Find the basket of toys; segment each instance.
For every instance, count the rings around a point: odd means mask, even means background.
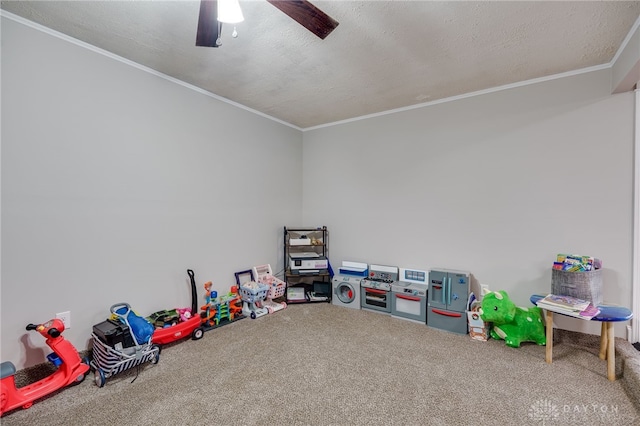
[[[252,268],[252,275],[257,282],[269,286],[269,291],[267,295],[267,299],[273,299],[281,297],[284,295],[286,288],[286,283],[275,276],[269,263],[264,265],[256,266]]]
[[[589,301],[596,306],[603,302],[602,286],[603,282],[601,269],[596,269],[591,271],[573,272],[552,269],[552,294],[569,296]]]
[[[552,270],[552,293],[558,295],[564,295],[590,301],[593,305],[597,306],[603,302],[603,296],[602,289],[603,285],[602,268],[601,270],[602,262],[598,259],[592,257],[572,255],[558,254],[557,259]]]
[[[275,299],[283,296],[285,292],[286,288],[286,283],[283,281],[271,275],[267,276],[261,277],[261,283],[267,285],[269,288],[267,295],[267,299]]]
[[[265,299],[270,287],[264,284],[258,282],[252,281],[248,281],[240,285],[239,291],[242,301],[252,303],[261,301]]]

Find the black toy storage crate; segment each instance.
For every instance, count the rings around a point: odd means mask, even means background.
[[[93,332],[101,341],[111,347],[119,350],[130,347],[135,346],[129,327],[126,325],[114,320],[107,320],[93,326]]]
[[[602,277],[602,269],[595,269],[591,271],[574,272],[552,269],[552,294],[569,296],[589,301],[595,306],[602,304],[603,300],[602,291],[603,280]]]

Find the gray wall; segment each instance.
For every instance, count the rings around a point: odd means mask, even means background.
[[[111,304],[126,301],[141,314],[191,304],[186,268],[195,270],[200,296],[204,280],[213,280],[215,289],[226,293],[234,282],[233,272],[266,263],[277,265],[283,224],[301,222],[301,132],[222,102],[107,57],[3,18],[2,23],[2,224],[1,358],[22,367],[42,362],[49,351],[40,335],[23,331],[28,322],[44,322],[59,312],[71,310],[72,328],[64,333],[80,350],[86,347],[92,325],[107,318]]]
[[[631,300],[634,98],[632,93],[611,95],[611,70],[603,70],[407,111],[305,132],[303,155],[304,192],[303,215],[305,222],[326,224],[330,231],[330,257],[335,270],[343,259],[423,269],[438,267],[468,270],[473,274],[473,289],[484,283],[494,290],[506,290],[519,306],[530,306],[529,295],[550,290],[552,263],[557,253],[572,253],[596,256],[604,261],[605,300],[630,307]],[[557,317],[559,327],[599,334],[599,325]],[[616,335],[625,336],[626,322],[616,326]]]
[[[18,368],[42,362],[47,351],[40,337],[23,332],[25,323],[43,321],[64,310],[71,310],[73,326],[66,334],[80,349],[86,346],[92,324],[103,320],[111,303],[127,300],[140,314],[190,303],[185,269],[194,268],[201,296],[201,282],[213,279],[216,290],[227,291],[234,272],[263,262],[280,269],[282,226],[329,226],[331,262],[336,268],[343,259],[418,268],[447,267],[472,271],[474,290],[480,284],[507,290],[518,304],[528,306],[528,295],[549,290],[552,260],[558,252],[589,254],[604,259],[605,300],[629,306],[631,282],[633,94],[610,95],[610,69],[300,133],[296,130],[226,104],[114,60],[2,18],[2,279],[1,304],[2,360],[12,360]],[[597,325],[558,318],[558,326],[598,334]],[[618,324],[616,334],[623,337],[624,324]]]

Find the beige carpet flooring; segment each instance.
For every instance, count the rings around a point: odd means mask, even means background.
[[[545,347],[527,343],[518,349],[506,347],[503,341],[474,342],[468,335],[457,335],[381,314],[320,303],[289,306],[285,310],[253,320],[247,318],[207,332],[200,341],[185,340],[164,347],[158,365],[144,364],[136,377],[136,367],[109,378],[102,389],[95,386],[92,374],[82,383],[35,403],[30,409],[15,411],[1,418],[2,425],[275,425],[640,425],[640,412],[620,379],[612,383],[606,379],[606,362],[599,359],[597,346],[559,342],[554,345],[554,363],[545,364]]]

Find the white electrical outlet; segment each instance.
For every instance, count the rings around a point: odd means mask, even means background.
[[[63,323],[65,327],[65,329],[69,329],[71,328],[70,311],[66,311],[64,312],[58,313],[56,314],[56,318],[61,320]]]

